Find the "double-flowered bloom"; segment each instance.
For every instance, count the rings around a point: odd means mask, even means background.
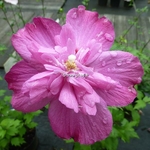
[[[9,85],[9,89],[13,90],[12,102],[12,106],[17,110],[25,112],[30,112],[38,110],[48,104],[50,104],[48,115],[52,129],[58,136],[67,139],[73,138],[74,140],[84,144],[91,144],[97,141],[105,139],[110,133],[112,129],[112,116],[106,106],[125,106],[132,102],[137,95],[133,85],[140,83],[143,74],[143,70],[138,58],[127,52],[119,51],[109,51],[114,41],[115,37],[114,29],[112,23],[105,17],[98,18],[98,13],[85,10],[85,6],[78,6],[78,8],[71,9],[67,14],[66,19],[66,23],[62,26],[50,19],[39,17],[33,19],[33,23],[29,23],[22,29],[12,36],[12,43],[16,51],[21,56],[23,60],[14,65],[5,77]]]

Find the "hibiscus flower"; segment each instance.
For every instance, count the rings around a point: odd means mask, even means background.
[[[3,0],[6,2],[11,4],[16,5],[18,4],[18,0]]]
[[[138,58],[127,52],[119,51],[109,51],[114,41],[115,37],[114,29],[112,23],[105,17],[98,18],[98,13],[85,10],[85,6],[78,6],[78,8],[74,8],[69,11],[66,16],[66,23],[62,26],[50,19],[40,17],[34,18],[32,23],[28,23],[25,27],[12,36],[12,43],[16,51],[23,59],[11,68],[11,70],[7,73],[5,78],[9,84],[9,89],[13,90],[12,103],[13,108],[20,111],[27,112],[32,112],[40,109],[46,105],[50,104],[48,115],[51,127],[56,134],[57,135],[62,138],[68,139],[72,138],[82,144],[90,144],[105,139],[111,132],[113,123],[111,114],[107,108],[107,106],[125,106],[131,103],[136,98],[136,92],[133,85],[140,83],[143,74],[143,70]]]

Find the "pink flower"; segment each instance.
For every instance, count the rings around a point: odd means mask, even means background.
[[[108,51],[114,42],[115,36],[114,29],[112,24],[106,17],[98,18],[98,13],[85,10],[85,6],[78,6],[78,8],[73,8],[67,13],[65,25],[61,26],[53,20],[45,18],[34,18],[32,23],[27,24],[24,28],[18,31],[12,38],[12,43],[14,47],[23,59],[11,68],[10,72],[6,74],[6,79],[9,85],[9,89],[13,90],[12,102],[12,106],[17,110],[25,112],[30,112],[38,110],[50,103],[49,113],[48,114],[51,126],[54,131],[59,137],[67,139],[73,138],[74,140],[84,144],[91,144],[97,141],[105,139],[110,133],[112,129],[112,118],[111,114],[107,108],[107,106],[125,106],[132,102],[137,95],[133,85],[140,83],[143,74],[143,70],[138,58],[127,52],[119,51]]]
[[[18,4],[18,0],[3,0],[6,2],[11,4],[16,5]]]

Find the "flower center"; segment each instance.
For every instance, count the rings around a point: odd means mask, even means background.
[[[72,54],[68,56],[68,59],[65,63],[65,67],[66,65],[67,70],[76,69],[77,69],[77,67],[75,63],[76,57],[76,56]]]

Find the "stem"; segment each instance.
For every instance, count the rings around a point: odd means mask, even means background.
[[[44,0],[41,0],[42,4],[43,17],[45,17],[45,11],[44,4]]]
[[[19,0],[18,1],[18,7],[20,14],[19,16],[22,21],[23,25],[25,25],[25,21],[24,21],[21,8]]]
[[[140,52],[143,52],[144,49],[150,41],[150,38],[144,45],[141,49]]]
[[[7,13],[5,9],[6,8],[2,8],[2,12],[4,13],[5,19],[8,24],[10,28],[12,33],[14,33],[14,30],[12,26],[9,21],[8,16],[7,18]]]
[[[15,23],[18,29],[19,29],[19,27],[16,17],[16,15],[12,6],[11,4],[11,7],[14,18]]]
[[[132,23],[132,25],[128,28],[126,32],[122,37],[125,38],[125,37],[134,25],[134,23]],[[139,18],[139,17],[138,15],[134,21],[135,22],[137,22]]]

